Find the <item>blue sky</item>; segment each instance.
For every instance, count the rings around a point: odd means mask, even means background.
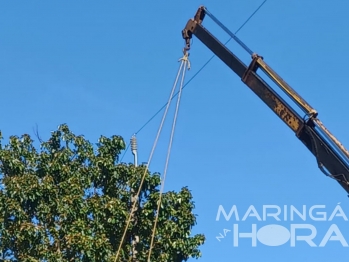
[[[67,123],[75,134],[84,134],[92,143],[100,136],[122,135],[128,143],[132,135],[166,102],[178,68],[184,42],[181,37],[181,31],[189,18],[194,15],[199,5],[203,4],[232,31],[236,30],[263,1],[186,1],[44,1],[1,1],[0,6],[0,51],[1,129],[5,137],[27,133],[34,135],[33,128],[38,125],[40,134],[45,138],[62,123]],[[289,243],[279,247],[268,247],[259,242],[256,247],[251,247],[251,240],[240,240],[238,247],[234,247],[232,233],[228,232],[225,240],[219,241],[215,238],[226,229],[232,230],[236,223],[246,232],[251,231],[251,224],[255,223],[258,228],[268,224],[279,224],[289,228],[293,222],[269,220],[261,222],[251,217],[245,221],[215,221],[219,205],[223,205],[228,212],[234,204],[242,214],[252,205],[261,213],[263,205],[294,206],[301,210],[302,206],[325,205],[329,217],[338,202],[349,217],[348,198],[344,190],[334,181],[326,177],[319,171],[314,157],[301,143],[287,126],[281,121],[219,59],[215,58],[184,90],[178,119],[165,190],[178,190],[183,186],[189,186],[194,196],[198,221],[194,233],[204,233],[207,238],[200,261],[346,261],[347,250],[336,241],[323,247],[312,248],[302,241],[292,248]],[[238,35],[244,43],[256,52],[319,112],[319,117],[344,145],[349,145],[346,103],[349,95],[347,88],[348,55],[347,48],[349,19],[347,15],[348,1],[268,1]],[[140,162],[147,161],[161,118],[162,112],[138,134],[139,156]],[[163,172],[171,123],[169,116],[150,167],[152,172]],[[194,38],[190,58],[192,69],[186,74],[187,80],[213,55],[198,39]],[[349,243],[349,222],[337,217],[332,221],[314,222],[308,218],[306,222],[315,226],[319,233],[314,240],[318,245],[332,223],[336,223]],[[224,43],[229,37],[207,18],[203,24]],[[231,41],[227,46],[247,64],[250,60],[249,55]],[[128,151],[123,161],[132,162],[132,155]]]

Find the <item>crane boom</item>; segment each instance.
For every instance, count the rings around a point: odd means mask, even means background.
[[[194,18],[189,20],[182,32],[182,37],[185,39],[186,45],[183,52],[190,50],[190,41],[193,35],[194,35],[234,72],[238,75],[244,84],[248,86],[295,134],[298,139],[310,150],[315,157],[319,168],[326,175],[334,179],[349,193],[349,153],[344,147],[328,130],[321,122],[318,118],[318,112],[313,108],[294,90],[269,66],[265,62],[262,57],[254,53],[240,40],[212,15],[204,6],[200,6]],[[239,58],[214,36],[202,25],[205,15],[207,15],[220,26],[252,56],[252,60],[249,65],[245,65]],[[299,114],[257,73],[259,68],[270,79],[304,112],[305,116]]]

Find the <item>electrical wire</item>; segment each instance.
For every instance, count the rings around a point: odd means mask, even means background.
[[[163,126],[164,121],[166,117],[169,106],[171,101],[179,94],[177,105],[178,106],[181,92],[212,60],[216,56],[214,54],[184,85],[183,86],[183,81],[181,84],[180,90],[173,94],[178,80],[179,74],[184,63],[182,59],[182,61],[178,74],[169,99],[167,103],[162,106],[137,132],[133,134],[137,134],[145,128],[166,106],[166,109],[161,122],[156,138],[154,142],[153,146],[144,174],[140,183],[139,189],[135,198],[138,199],[140,192],[146,176],[147,171],[155,149],[157,142]],[[116,254],[115,261],[118,259],[121,249],[123,243],[126,235],[126,233],[130,223],[132,215],[132,212],[137,202],[136,200],[132,209],[126,224],[124,232],[122,238],[121,238],[119,247]],[[240,31],[265,3],[268,0],[264,0],[262,3],[250,16],[238,29],[235,33],[236,35]],[[172,140],[174,127],[177,114],[177,107],[172,131],[169,148],[168,155],[169,157],[169,153],[171,146]],[[120,161],[122,161],[130,145],[128,145]],[[233,37],[230,37],[223,45],[227,45]],[[153,230],[152,243],[155,234],[156,222],[155,223],[155,229]],[[159,211],[159,207],[161,204],[159,198],[159,204],[157,214]],[[167,168],[168,161],[167,159],[166,164]],[[184,73],[183,77],[182,81],[184,80]],[[149,252],[149,258],[151,253]],[[163,190],[163,183],[162,188]]]
[[[251,55],[253,54],[253,51],[248,47],[234,34],[222,23],[212,14],[206,9],[205,8],[205,13],[217,24],[229,35],[243,48]]]
[[[260,9],[267,1],[268,0],[264,0],[258,7],[245,21],[236,31],[235,34],[237,34],[252,18]],[[210,59],[190,78],[183,86],[183,90],[202,70],[212,61],[212,60],[215,56],[216,55],[212,55]],[[145,128],[166,106],[168,104],[166,103],[143,125],[141,126],[135,134],[137,134]],[[231,37],[223,44],[226,45],[232,40],[232,37]],[[171,100],[177,96],[179,92],[177,91],[171,99]]]
[[[129,143],[126,148],[123,155],[122,156],[120,160],[120,164],[123,160],[123,159],[125,156],[130,146],[130,143]]]
[[[134,134],[135,135],[139,134],[162,110],[166,107],[168,103],[174,99],[178,94],[178,90],[171,98],[169,102],[165,103],[158,111],[141,126]],[[261,8],[267,1],[268,0],[264,0],[258,7],[245,21],[235,32],[235,34],[238,34],[243,28],[254,16]],[[217,55],[212,55],[205,64],[203,64],[197,72],[184,84],[182,89],[183,89],[201,72],[216,56]],[[129,148],[129,145],[128,145],[121,159],[120,160],[121,163],[125,155]],[[224,43],[225,47],[233,38],[231,37]]]

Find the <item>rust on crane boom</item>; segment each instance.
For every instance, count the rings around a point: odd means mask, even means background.
[[[194,35],[197,38],[207,47],[239,77],[245,85],[249,87],[288,127],[294,132],[296,136],[308,149],[315,156],[319,169],[326,175],[334,179],[349,193],[349,152],[327,128],[322,123],[318,118],[318,112],[313,108],[294,90],[268,65],[264,61],[263,57],[253,52],[239,39],[203,6],[200,6],[194,17],[188,21],[185,27],[182,31],[182,36],[185,41],[184,52],[188,52],[191,48],[190,41]],[[239,58],[202,25],[204,19],[206,15],[213,19],[220,26],[252,56],[252,60],[248,66],[243,63]],[[281,97],[258,73],[258,69],[262,71],[304,112],[304,116],[299,115],[294,108]]]

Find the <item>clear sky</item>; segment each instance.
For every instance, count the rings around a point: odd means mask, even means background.
[[[34,135],[33,129],[38,125],[41,136],[45,138],[62,123],[67,123],[74,133],[83,135],[95,143],[100,135],[122,135],[128,143],[130,138],[167,100],[179,65],[178,60],[182,55],[183,42],[181,31],[200,5],[204,5],[231,30],[235,31],[261,3],[261,0],[238,1],[0,1],[0,66],[1,114],[0,127],[5,137],[27,133]],[[269,247],[258,241],[256,247],[251,247],[251,239],[240,239],[237,248],[233,244],[233,226],[238,223],[240,232],[250,232],[254,223],[259,228],[269,224],[279,224],[290,230],[292,224],[312,224],[318,231],[314,243],[318,246],[332,224],[336,224],[349,244],[349,222],[337,216],[331,221],[312,221],[308,215],[306,221],[277,221],[271,217],[262,222],[251,216],[244,221],[216,219],[219,204],[228,212],[235,204],[241,218],[252,204],[262,217],[263,205],[294,206],[301,211],[303,206],[324,205],[329,217],[338,203],[349,217],[349,200],[344,190],[335,182],[320,172],[313,156],[294,135],[291,130],[260,101],[223,62],[216,58],[184,89],[176,130],[165,190],[179,190],[183,185],[192,189],[199,221],[193,233],[204,233],[208,239],[202,248],[203,256],[199,261],[347,261],[348,248],[342,247],[339,241],[329,241],[325,247],[311,247],[303,241],[296,241],[296,247],[291,247],[290,241],[281,246]],[[349,22],[348,14],[349,2],[344,0],[322,1],[268,1],[238,35],[252,50],[264,56],[265,61],[271,66],[319,112],[319,117],[344,145],[349,147],[347,105],[349,93],[347,89]],[[147,161],[161,118],[162,112],[137,135],[140,162]],[[186,75],[188,80],[213,55],[198,39],[194,38],[190,58],[192,69]],[[169,117],[150,167],[151,172],[163,172],[171,122]],[[208,19],[203,22],[213,34],[225,43],[229,37]],[[247,64],[250,60],[249,55],[232,42],[227,46]],[[225,229],[230,230],[220,242],[216,237]],[[308,235],[310,230],[297,230],[296,235]],[[127,151],[124,161],[132,162],[132,155]],[[272,228],[268,227],[269,231],[259,235],[273,236]]]

